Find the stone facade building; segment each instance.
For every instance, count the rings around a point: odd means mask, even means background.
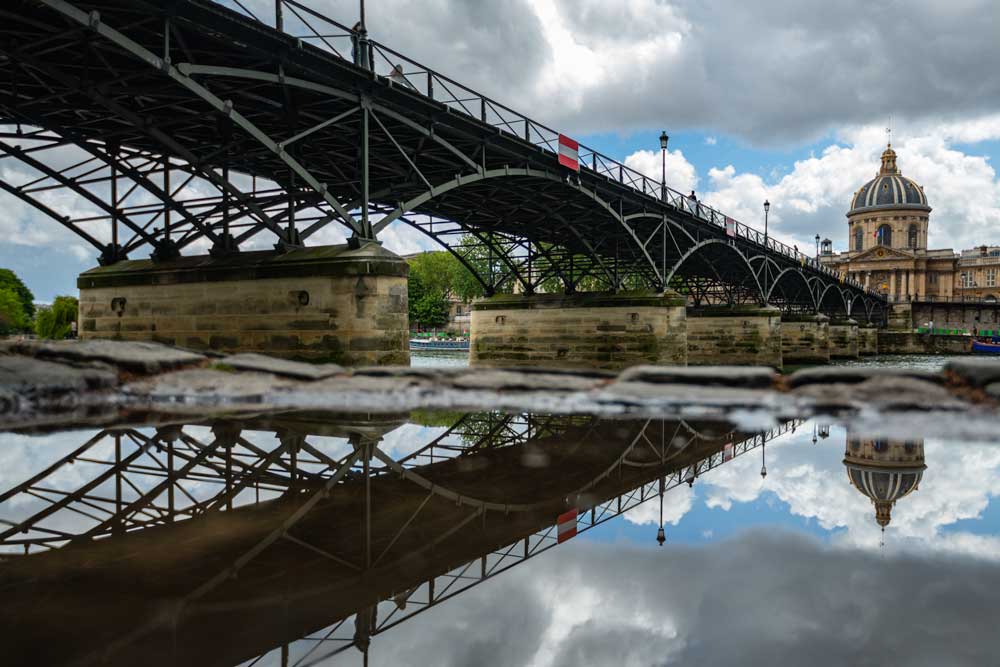
[[[957,253],[950,249],[928,249],[927,237],[932,209],[922,186],[903,176],[897,165],[897,154],[889,145],[881,157],[881,166],[875,177],[863,185],[854,193],[847,216],[849,249],[845,252],[833,254],[831,240],[824,240],[820,258],[822,262],[860,281],[866,286],[886,294],[891,301],[995,301],[1000,292],[1000,247],[982,246]]]

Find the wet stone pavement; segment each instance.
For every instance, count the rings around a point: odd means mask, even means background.
[[[822,366],[781,377],[767,369],[636,367],[621,373],[453,368],[344,368],[301,364],[253,355],[210,357],[150,344],[7,344],[0,354],[0,631],[5,665],[517,665],[994,664],[1000,644],[993,629],[1000,607],[1000,448],[996,443],[1000,366],[974,359],[950,362],[943,371]]]

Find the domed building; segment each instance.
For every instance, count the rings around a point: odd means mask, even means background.
[[[957,253],[950,249],[928,249],[928,231],[932,209],[923,187],[902,173],[897,163],[897,154],[890,143],[881,156],[881,166],[873,178],[860,186],[852,196],[847,214],[848,251],[833,254],[832,241],[824,240],[820,260],[831,267],[886,295],[890,301],[903,303],[914,301],[939,302],[968,301],[996,302],[1000,294],[1000,247],[983,245]]]
[[[858,491],[869,498],[874,506],[876,523],[884,529],[891,521],[891,511],[897,501],[918,489],[925,467],[923,442],[914,441],[864,440],[852,437],[849,433],[844,461],[849,481]]]
[[[897,164],[897,155],[890,143],[882,154],[880,168],[874,178],[861,185],[853,194],[847,214],[849,251],[834,255],[830,244],[825,244],[821,260],[832,267],[887,295],[890,301],[902,302],[952,296],[954,292],[957,256],[952,249],[928,250],[928,231],[932,209],[922,186],[902,174]]]

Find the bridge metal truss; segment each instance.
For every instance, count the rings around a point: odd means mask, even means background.
[[[539,440],[571,430],[580,435],[577,447],[607,447],[610,443],[596,428],[600,420],[589,417],[479,413],[463,415],[450,427],[414,452],[393,458],[379,446],[379,428],[346,426],[340,439],[322,441],[290,426],[273,433],[277,443],[270,447],[239,426],[225,423],[201,428],[208,438],[190,426],[168,426],[155,429],[105,429],[31,478],[0,495],[0,507],[13,508],[34,502],[41,506],[24,518],[1,517],[0,560],[25,558],[38,551],[67,548],[97,539],[112,539],[125,534],[281,498],[293,498],[296,508],[274,529],[207,580],[194,582],[177,613],[243,573],[253,577],[254,561],[279,545],[295,545],[304,556],[325,559],[359,574],[373,568],[391,568],[422,556],[460,531],[519,512],[531,512],[551,505],[551,498],[524,505],[479,498],[430,481],[427,476],[438,465],[512,447],[530,447]],[[578,507],[577,532],[584,533],[684,484],[694,485],[695,479],[793,429],[801,422],[789,422],[763,433],[740,433],[722,425],[648,420],[638,423],[618,454],[597,476],[558,500],[565,507]],[[291,644],[282,645],[243,664],[251,665],[276,656],[282,665],[315,665],[353,648],[366,653],[372,638],[558,545],[555,523],[467,561],[448,565],[437,575],[380,599],[378,603]],[[364,484],[365,504],[365,563],[312,544],[295,528],[337,484]],[[427,496],[412,515],[400,518],[392,537],[373,550],[371,483],[383,477],[402,478],[427,490]],[[431,500],[465,508],[465,517],[440,535],[425,538],[417,551],[393,549]],[[588,493],[604,479],[642,469],[645,482],[609,500],[595,502]],[[162,618],[129,629],[106,649],[105,656],[153,631]],[[720,444],[709,456],[679,467],[671,462],[700,441]],[[59,488],[69,466],[82,481],[76,489]]]
[[[182,251],[208,248],[218,256],[270,240],[281,250],[302,246],[334,225],[357,241],[374,239],[392,223],[403,223],[423,232],[466,264],[489,294],[515,286],[520,292],[674,288],[698,304],[772,302],[789,311],[841,313],[864,319],[881,318],[885,299],[797,251],[594,150],[580,146],[580,172],[563,169],[555,161],[559,133],[293,0],[275,0],[273,16],[258,17],[238,1],[234,11],[208,0],[17,0],[0,12],[0,60],[8,74],[0,87],[0,159],[13,161],[36,176],[17,183],[0,181],[5,192],[33,205],[98,249],[102,263],[113,263],[147,246],[155,259],[170,259]],[[83,213],[66,204],[65,191],[86,203]]]

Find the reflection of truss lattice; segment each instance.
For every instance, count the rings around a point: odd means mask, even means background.
[[[250,596],[236,608],[227,602],[225,621],[239,624],[240,608],[271,604],[275,576],[294,562],[308,586],[295,594],[282,585],[282,597],[292,595],[307,630],[287,638],[254,637],[261,659],[273,648],[292,664],[309,665],[353,646],[365,651],[372,637],[556,545],[554,518],[568,507],[578,508],[577,531],[584,532],[700,476],[795,426],[793,423],[764,434],[742,434],[717,425],[654,421],[616,422],[587,417],[484,414],[467,415],[417,449],[392,456],[379,445],[379,435],[398,421],[373,425],[353,421],[334,429],[334,438],[309,435],[310,421],[285,417],[242,428],[277,428],[276,436],[249,432],[229,423],[216,425],[207,438],[191,427],[166,427],[150,435],[134,429],[103,431],[48,468],[0,497],[5,507],[15,508],[32,499],[44,505],[21,521],[9,516],[3,537],[9,613],[20,613],[18,578],[30,575],[34,563],[62,563],[71,569],[81,556],[89,563],[87,571],[101,572],[105,543],[160,551],[175,540],[196,544],[203,529],[224,535],[229,514],[257,527],[237,544],[222,540],[217,549],[160,576],[178,602],[172,626],[197,645],[199,632],[217,632],[208,611],[221,600]],[[162,616],[132,618],[128,629],[103,638],[100,628],[91,633],[109,655],[156,654],[142,642],[158,635]],[[59,489],[59,478],[70,468],[83,480],[76,489]],[[86,596],[87,604],[99,605],[101,595],[121,595],[96,589]],[[90,576],[80,571],[72,577],[77,587]],[[23,593],[31,598],[37,593],[29,584]],[[187,626],[186,610],[199,622]]]

